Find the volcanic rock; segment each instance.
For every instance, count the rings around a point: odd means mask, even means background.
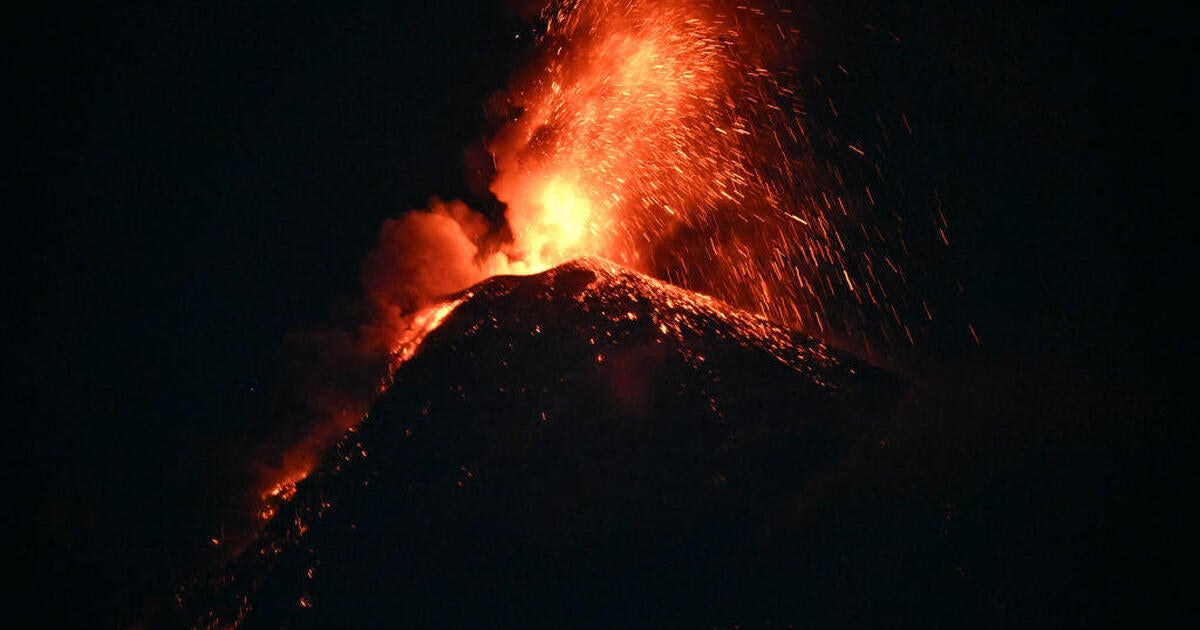
[[[805,491],[847,453],[878,442],[877,432],[908,390],[903,379],[822,343],[721,303],[598,260],[586,258],[530,277],[494,277],[461,294],[456,308],[393,375],[392,382],[359,426],[343,436],[244,552],[224,569],[181,590],[180,619],[193,626],[288,627],[532,626],[603,627],[701,625],[705,627],[818,620],[842,604],[868,601],[858,593],[846,593],[842,576],[857,536],[830,522],[800,526],[795,506],[815,499]]]

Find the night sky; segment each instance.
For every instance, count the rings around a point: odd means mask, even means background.
[[[382,220],[424,205],[429,197],[470,198],[463,153],[483,139],[487,97],[504,86],[528,39],[520,18],[500,3],[301,3],[162,3],[141,7],[64,6],[14,18],[16,82],[9,95],[18,150],[9,152],[18,195],[6,204],[20,223],[10,231],[10,383],[8,542],[21,597],[45,618],[100,628],[130,616],[146,598],[185,576],[216,528],[223,452],[256,431],[283,337],[299,327],[342,317],[358,291],[358,268]],[[1073,400],[1108,409],[1104,426],[1079,428],[1081,450],[1128,446],[1110,472],[1117,479],[1139,466],[1138,482],[1118,483],[1106,519],[1140,522],[1136,511],[1151,505],[1153,523],[1170,522],[1181,478],[1187,417],[1170,413],[1184,333],[1172,296],[1185,291],[1174,240],[1183,223],[1165,185],[1179,169],[1161,148],[1179,128],[1177,98],[1192,86],[1153,84],[1145,71],[1184,57],[1187,48],[1154,28],[1155,20],[1099,12],[1069,3],[816,1],[797,11],[812,75],[830,79],[844,65],[851,79],[824,82],[831,94],[856,110],[906,113],[916,134],[889,165],[898,187],[938,193],[950,223],[951,247],[940,272],[961,282],[963,295],[934,295],[982,334],[976,347],[955,322],[916,353],[935,371],[978,365],[982,374],[1054,375],[1074,384]],[[901,197],[913,217],[929,209],[921,192]],[[1170,540],[1176,532],[1130,525],[1127,532]],[[1161,563],[1143,568],[1160,579],[1172,566]],[[1029,458],[1051,456],[1031,446]]]

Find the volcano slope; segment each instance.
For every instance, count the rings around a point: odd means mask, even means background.
[[[467,291],[454,311],[393,374],[393,381],[361,424],[338,441],[251,546],[226,568],[181,590],[179,616],[187,625],[252,627],[565,626],[704,625],[854,618],[904,576],[870,577],[896,568],[893,555],[877,553],[880,535],[829,517],[797,518],[819,493],[820,480],[835,463],[880,445],[879,431],[908,392],[903,380],[812,339],[706,298],[595,259],[571,262],[536,276],[496,276]],[[927,528],[938,531],[937,514]]]

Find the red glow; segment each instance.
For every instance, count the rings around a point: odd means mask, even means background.
[[[542,10],[546,28],[539,41],[540,59],[510,84],[506,105],[514,114],[488,144],[497,168],[491,190],[505,205],[505,231],[460,202],[439,202],[384,223],[379,244],[363,266],[370,315],[355,339],[362,353],[386,355],[388,374],[414,354],[422,341],[459,304],[446,298],[496,273],[536,273],[583,255],[604,258],[692,290],[702,292],[783,325],[828,337],[858,329],[865,307],[891,314],[898,329],[907,330],[896,309],[888,306],[888,287],[904,280],[902,264],[876,253],[869,243],[889,238],[876,226],[868,229],[839,190],[823,183],[828,174],[814,164],[797,70],[788,64],[788,52],[798,34],[787,11],[716,0],[553,0]],[[356,399],[332,407],[326,429],[293,452],[281,474],[292,487],[312,469],[318,447],[359,422],[371,401]],[[867,160],[869,149],[847,144],[847,150]],[[390,385],[385,373],[372,390],[377,393]]]
[[[824,181],[830,175],[812,161],[803,102],[787,53],[798,34],[786,10],[765,11],[748,4],[693,0],[576,0],[550,3],[542,12],[548,27],[541,39],[542,61],[512,84],[507,106],[521,113],[490,142],[498,173],[491,190],[505,203],[513,240],[478,262],[482,274],[538,272],[578,256],[601,257],[721,299],[784,324],[828,336],[833,330],[854,333],[865,305],[884,309],[889,286],[903,276],[895,264],[881,262],[864,240],[887,238],[876,228],[870,233],[860,224],[852,204]],[[867,156],[864,148],[850,146],[856,155]]]

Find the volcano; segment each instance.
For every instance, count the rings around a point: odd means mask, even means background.
[[[872,433],[906,392],[903,380],[822,343],[721,303],[596,259],[583,259],[531,276],[496,276],[455,297],[460,302],[411,359],[400,366],[368,417],[331,447],[322,462],[276,510],[261,535],[226,568],[181,590],[179,614],[194,626],[274,627],[456,625],[506,626],[558,622],[575,625],[788,618],[797,603],[812,602],[828,573],[811,554],[820,550],[788,524],[788,504],[811,478],[850,449],[872,441]]]
[[[406,627],[1123,627],[1170,593],[1168,506],[1131,490],[1164,484],[1151,469],[1133,467],[1146,445],[1125,429],[1119,407],[1096,407],[1090,386],[1042,369],[1021,374],[969,366],[931,381],[901,376],[760,317],[599,259],[587,257],[530,276],[495,276],[433,307],[444,318],[396,368],[363,420],[329,445],[318,465],[293,487],[270,498],[261,532],[219,568],[198,572],[144,620],[145,627],[240,628]],[[1117,512],[1113,496],[1144,497]],[[1106,473],[1115,465],[1130,472],[1119,480]],[[1148,557],[1164,570],[1147,575]]]

